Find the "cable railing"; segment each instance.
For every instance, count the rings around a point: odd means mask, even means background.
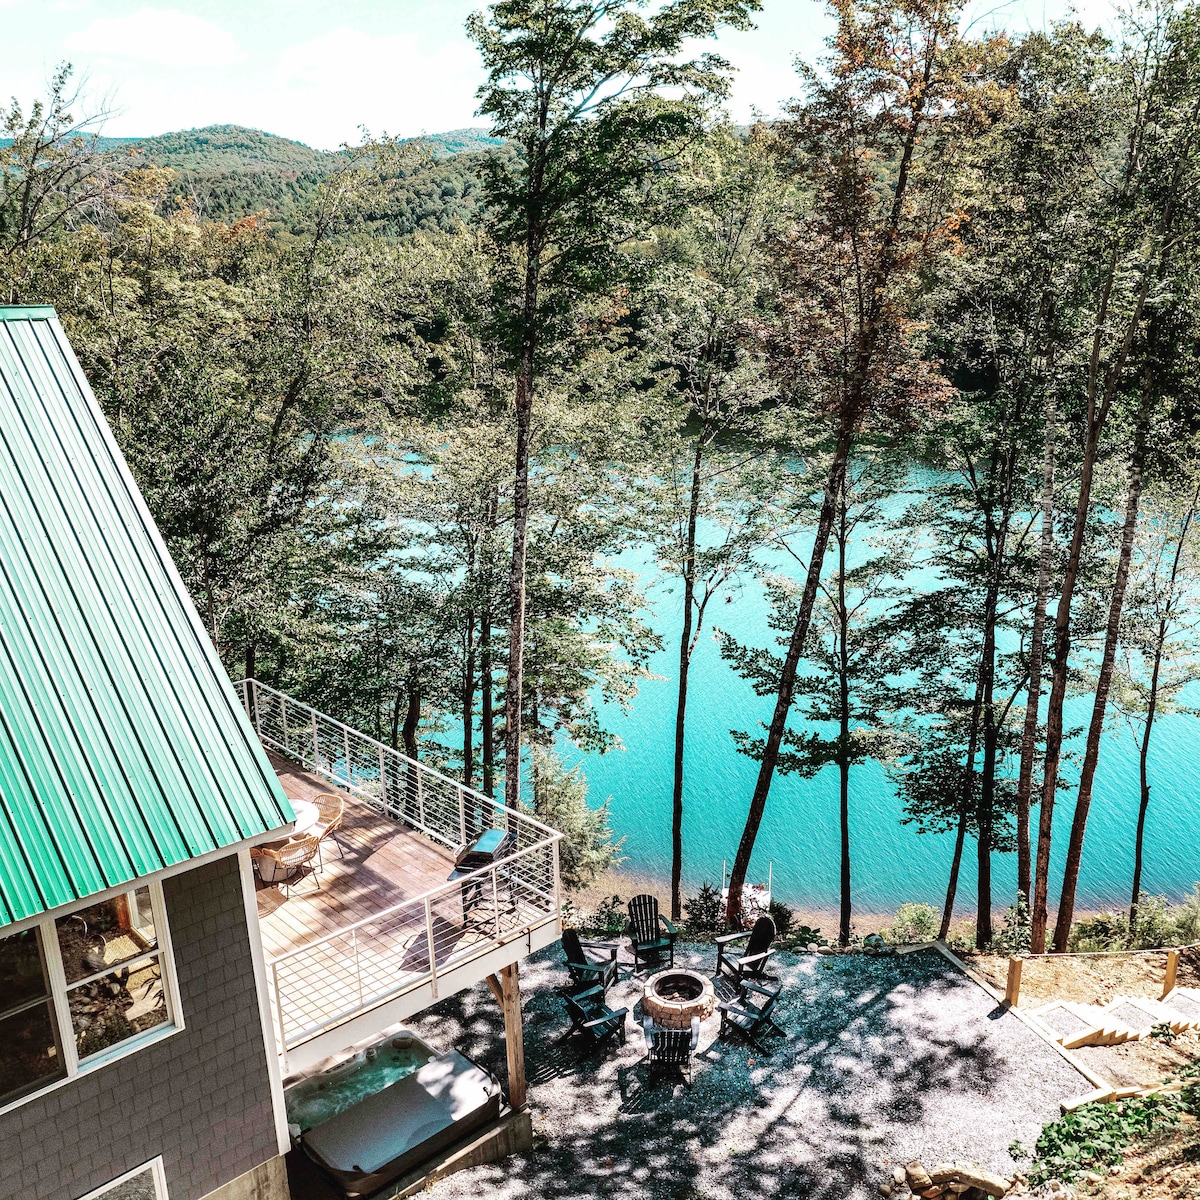
[[[256,680],[245,679],[236,684],[262,744],[322,776],[385,815],[457,851],[488,829],[502,829],[512,835],[507,854],[494,862],[269,960],[280,1036],[286,1051],[363,1011],[427,984],[436,999],[439,978],[526,932],[559,919],[561,904],[558,864],[559,833],[525,813],[517,811]]]

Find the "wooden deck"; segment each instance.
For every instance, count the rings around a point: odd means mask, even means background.
[[[309,799],[318,792],[338,792],[345,799],[345,817],[338,839],[344,851],[344,859],[328,837],[322,845],[322,867],[315,878],[304,878],[286,897],[281,886],[258,883],[257,899],[263,945],[268,959],[315,940],[409,898],[444,884],[455,863],[447,850],[378,813],[359,800],[274,752],[267,753],[286,794],[293,799]]]

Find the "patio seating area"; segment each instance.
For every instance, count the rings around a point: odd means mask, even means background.
[[[446,883],[455,863],[449,851],[381,814],[348,793],[333,787],[328,781],[273,752],[267,753],[286,794],[292,799],[312,803],[318,795],[336,792],[343,798],[344,814],[336,836],[341,855],[328,836],[322,847],[319,869],[315,857],[302,868],[306,872],[318,871],[315,882],[302,881],[287,889],[259,881],[257,897],[263,943],[268,957],[272,958]]]
[[[759,1200],[787,1195],[817,1200],[878,1200],[880,1182],[898,1161],[961,1159],[1011,1173],[1010,1143],[1033,1144],[1044,1122],[1058,1115],[1060,1101],[1091,1086],[1050,1045],[934,951],[891,957],[827,957],[776,952],[770,966],[782,989],[770,1015],[782,1030],[750,1044],[740,1037],[720,1038],[721,1009],[702,1022],[690,1087],[678,1069],[650,1072],[638,1008],[647,973],[618,980],[607,992],[608,1009],[628,1008],[626,1042],[612,1036],[585,1053],[581,1034],[562,1040],[573,1015],[561,990],[570,983],[561,948],[554,945],[526,962],[523,977],[529,1100],[538,1142],[533,1150],[500,1166],[473,1167],[432,1186],[429,1200],[490,1196],[491,1200],[641,1200]],[[498,1069],[498,1011],[486,988],[476,988],[434,1006],[413,1021],[414,1030]],[[716,977],[717,948],[679,942],[674,965]],[[715,983],[722,1000],[732,999],[733,984],[720,976]]]

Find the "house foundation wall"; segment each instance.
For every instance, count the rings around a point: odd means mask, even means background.
[[[207,1195],[203,1200],[290,1200],[285,1159],[280,1155],[263,1163]]]

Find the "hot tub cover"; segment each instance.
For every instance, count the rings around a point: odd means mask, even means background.
[[[499,1114],[500,1088],[497,1080],[457,1051],[449,1051],[430,1060],[422,1068],[302,1135],[302,1144],[310,1157],[352,1195],[366,1195],[411,1170]]]

